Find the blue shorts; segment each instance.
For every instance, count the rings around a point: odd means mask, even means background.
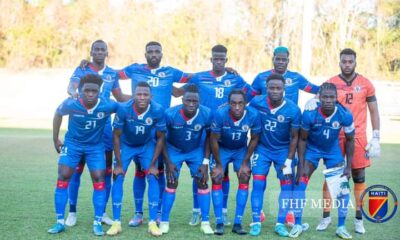
[[[327,168],[331,168],[341,164],[344,163],[344,158],[342,153],[340,149],[338,148],[329,153],[317,152],[313,150],[309,149],[306,149],[304,159],[312,163],[315,169],[317,169],[319,162],[321,158],[324,160],[324,163]]]
[[[67,141],[69,142],[65,142],[61,150],[58,163],[64,165],[68,166],[75,169],[81,160],[82,157],[84,157],[90,171],[101,170],[105,170],[106,167],[104,151],[104,147],[103,143],[95,145],[87,145],[77,144],[73,142]]]
[[[113,135],[111,123],[111,117],[109,117],[105,125],[103,133],[103,140],[105,148],[105,151],[113,151]]]
[[[150,167],[155,148],[155,143],[152,139],[149,142],[143,145],[137,146],[130,146],[123,143],[121,143],[121,159],[123,171],[126,172],[132,160],[141,166],[141,171],[148,171],[149,167]],[[116,165],[116,160],[114,160],[114,168]],[[155,164],[157,167],[157,160]]]
[[[282,169],[286,160],[288,156],[289,146],[288,149],[270,151],[263,146],[262,145],[258,145],[251,158],[251,166],[253,175],[268,175],[270,168],[272,163],[274,163],[274,167],[276,171],[278,179],[285,179],[283,174]],[[292,161],[292,168],[294,172],[294,167],[297,161]]]
[[[167,150],[169,158],[172,163],[176,165],[177,171],[175,175],[177,180],[179,178],[180,170],[184,162],[186,162],[187,166],[189,167],[190,171],[192,177],[201,177],[198,170],[202,164],[204,157],[204,148],[202,147],[197,148],[191,152],[183,153],[174,147],[168,144],[167,145]]]
[[[222,168],[224,171],[226,169],[229,163],[233,163],[234,171],[238,172],[245,156],[247,152],[247,147],[245,147],[238,149],[229,149],[221,147],[219,147],[220,158],[221,162]],[[212,155],[210,158],[210,170],[212,171],[216,164],[215,158]]]

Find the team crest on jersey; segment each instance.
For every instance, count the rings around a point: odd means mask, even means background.
[[[231,86],[231,81],[229,80],[225,80],[224,83],[224,85],[228,87],[229,86]]]
[[[202,127],[200,124],[196,124],[194,127],[195,132],[196,131],[199,131]]]
[[[153,121],[152,118],[148,117],[147,119],[146,117],[145,123],[148,125],[152,125]]]
[[[293,83],[293,80],[290,78],[286,78],[285,81],[285,83],[289,85]]]
[[[247,125],[243,125],[242,128],[243,131],[247,132],[249,130],[249,126]]]
[[[104,112],[98,112],[97,115],[98,120],[99,119],[103,119],[104,117]]]
[[[157,75],[160,77],[164,78],[166,75],[164,72],[159,72]]]
[[[340,123],[338,121],[334,121],[332,124],[332,127],[335,129],[339,129],[340,127]]]
[[[111,82],[112,80],[111,75],[107,74],[108,75],[104,75],[103,80],[103,81],[107,82]]]
[[[361,86],[357,85],[354,89],[356,93],[359,93],[361,90]]]
[[[280,122],[284,122],[285,118],[283,115],[278,115],[277,117],[277,121]]]

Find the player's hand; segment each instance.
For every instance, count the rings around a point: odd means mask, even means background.
[[[208,180],[208,165],[204,164],[202,164],[199,168],[198,170],[200,173],[202,177],[201,176],[201,181],[203,184],[207,184]]]
[[[365,149],[367,150],[368,157],[371,158],[376,158],[380,157],[381,150],[380,145],[380,135],[379,130],[374,130],[372,139],[370,140]]]
[[[151,174],[155,176],[157,178],[158,178],[159,172],[158,168],[153,165],[151,165],[149,169],[149,174]]]
[[[171,183],[175,183],[176,179],[175,178],[175,174],[177,171],[176,165],[172,163],[168,163],[170,164],[167,164],[167,181]]]
[[[305,105],[304,110],[311,111],[317,108],[320,101],[318,100],[320,99],[315,98],[311,98],[311,99],[307,101]]]
[[[79,93],[77,92],[72,93],[70,94],[71,98],[76,99],[80,98],[79,97]]]
[[[251,170],[248,164],[242,164],[238,172],[238,178],[239,178],[244,175],[244,176],[249,177],[250,177],[251,173]]]
[[[231,67],[226,67],[225,70],[230,73],[233,73],[235,75],[239,75],[239,73],[237,72],[238,71]]]
[[[220,164],[216,164],[214,168],[213,168],[211,173],[211,177],[214,179],[222,178],[223,174],[223,170],[221,165]]]
[[[292,159],[286,159],[284,164],[282,168],[283,175],[289,175],[293,174],[292,165]]]
[[[115,168],[114,166],[113,172],[114,176],[123,175],[124,173],[123,168],[122,170],[122,166],[118,166],[118,164]]]
[[[56,140],[54,140],[54,144],[55,150],[58,152],[56,153],[60,153],[63,146],[63,143],[58,139]]]
[[[85,70],[87,66],[88,66],[90,62],[88,60],[84,59],[82,60],[81,61],[79,65],[82,70]]]
[[[350,166],[345,168],[344,167],[343,174],[342,173],[341,177],[346,176],[348,180],[349,178],[350,180],[351,174],[351,167]]]
[[[297,168],[297,171],[295,184],[298,185],[299,183],[300,178],[303,174],[303,167],[300,163]]]

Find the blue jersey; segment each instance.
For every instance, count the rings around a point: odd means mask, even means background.
[[[163,108],[158,104],[152,101],[149,105],[146,111],[141,114],[139,114],[135,108],[134,102],[135,103],[134,99],[132,99],[122,105],[118,110],[113,123],[114,129],[122,129],[121,141],[125,144],[131,146],[138,146],[143,145],[153,139],[154,135],[151,131],[155,128],[158,131],[165,132],[166,128]]]
[[[228,96],[230,92],[234,89],[242,89],[246,94],[249,101],[255,93],[250,85],[246,83],[244,79],[240,76],[232,73],[225,72],[225,74],[219,77],[215,76],[212,71],[206,71],[197,73],[189,80],[189,82],[198,86],[200,95],[200,104],[209,108],[214,111],[219,107],[224,104],[228,103]]]
[[[299,89],[307,92],[316,94],[319,90],[319,86],[315,85],[308,81],[305,77],[298,73],[287,70],[283,75],[285,79],[285,98],[289,99],[295,103],[298,104],[299,93]],[[269,76],[276,72],[273,70],[268,70],[257,75],[252,84],[253,89],[259,94],[266,95],[266,81]]]
[[[147,82],[151,86],[152,90],[153,100],[158,103],[162,105],[164,109],[169,108],[170,106],[172,91],[174,82],[183,82],[187,81],[188,74],[185,73],[177,69],[168,66],[155,69],[150,69],[147,64],[138,64],[136,63],[126,67],[119,73],[122,78],[130,78],[132,81],[131,88],[132,86],[132,95],[138,82]]]
[[[239,120],[235,120],[230,113],[230,106],[224,106],[216,111],[212,123],[211,127],[211,131],[220,135],[219,145],[225,148],[232,149],[238,149],[247,146],[248,135],[250,129],[252,134],[259,134],[261,131],[261,127],[259,115],[257,111],[251,107],[246,107],[243,117]]]
[[[119,78],[118,72],[107,66],[100,70],[95,69],[90,63],[89,66],[85,68],[85,70],[84,71],[81,67],[77,67],[74,72],[70,79],[70,82],[79,84],[80,83],[80,79],[87,75],[88,74],[96,74],[102,77],[103,83],[100,90],[100,97],[109,98],[110,98],[111,94],[113,90],[117,90],[120,91]],[[79,88],[78,90],[80,94],[81,93],[81,89]]]
[[[65,142],[72,141],[81,144],[88,144],[92,145],[96,144],[103,143],[103,134],[105,125],[111,114],[116,112],[118,108],[118,104],[110,99],[103,98],[99,98],[97,104],[91,109],[87,109],[84,105],[82,99],[75,100],[77,99],[67,98],[57,109],[55,113],[62,116],[69,115],[68,126],[68,130],[65,136]]]
[[[208,108],[200,105],[195,116],[190,119],[187,119],[183,112],[183,105],[180,105],[167,109],[165,115],[166,115],[167,135],[167,143],[171,145],[180,151],[185,153],[192,151],[201,146],[203,140],[202,135],[205,131],[209,131],[212,119],[211,110]]]
[[[271,151],[288,149],[290,144],[291,136],[291,128],[299,129],[301,122],[301,112],[298,106],[291,101],[285,98],[284,99],[282,104],[276,108],[272,108],[266,95],[260,95],[262,96],[257,96],[250,102],[250,106],[251,106],[258,110],[260,115],[261,121],[261,125],[262,129],[261,138],[259,143]]]
[[[314,110],[310,111],[304,111],[302,121],[302,129],[309,133],[307,141],[307,148],[315,152],[330,153],[328,152],[340,150],[339,139],[339,133],[343,127],[345,134],[354,134],[355,130],[353,119],[351,112],[340,104],[336,104],[334,112],[331,116],[325,116],[321,111],[320,107]]]

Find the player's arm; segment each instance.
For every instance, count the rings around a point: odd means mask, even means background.
[[[342,176],[347,176],[347,178],[350,178],[351,176],[351,166],[354,154],[355,143],[354,138],[354,130],[350,133],[345,133],[346,143],[345,142],[345,147],[346,159],[347,163]]]
[[[210,140],[211,150],[216,163],[216,165],[213,169],[212,173],[212,177],[215,178],[221,176],[222,176],[223,173],[221,160],[220,157],[219,145],[218,142],[220,138],[220,135],[221,134],[212,132],[210,135]]]
[[[61,152],[61,148],[63,144],[60,140],[59,137],[60,128],[62,123],[62,120],[63,116],[57,113],[56,112],[53,118],[53,140],[54,146],[58,154],[59,153]]]
[[[209,164],[210,148],[210,131],[208,130],[206,130],[206,134],[207,134],[205,142],[204,157],[204,159],[202,164],[199,169],[200,174],[201,172],[202,177],[201,181],[203,184],[207,184],[208,180],[208,168]]]
[[[300,89],[306,92],[310,93],[317,94],[319,90],[319,86],[314,84],[305,78],[304,76],[300,75],[299,77]]]
[[[298,180],[300,176],[302,176],[304,164],[305,159],[304,158],[307,142],[308,135],[309,135],[308,131],[307,131],[302,128],[301,128],[300,132],[300,136],[299,136],[297,149],[298,151],[299,162],[297,168],[297,172],[296,183],[298,183]]]
[[[238,175],[239,179],[241,175],[244,174],[248,177],[250,177],[250,173],[251,171],[249,162],[252,155],[258,143],[260,134],[258,132],[256,133],[251,133],[251,135],[247,150],[246,155],[245,155],[239,170],[238,173]]]
[[[289,146],[289,150],[287,158],[285,161],[283,170],[283,174],[285,175],[289,175],[293,173],[292,170],[292,161],[294,157],[296,151],[299,138],[299,129],[291,127],[291,138]]]
[[[369,142],[367,146],[368,153],[369,157],[379,157],[380,155],[380,120],[378,106],[375,96],[374,96],[370,99],[374,101],[368,101],[369,99],[367,98],[367,103],[370,114],[371,123],[373,131],[372,138]]]
[[[112,90],[112,93],[115,99],[119,102],[125,102],[131,99],[132,97],[131,95],[125,94],[122,92],[121,88],[117,88]]]
[[[79,96],[78,89],[78,85],[80,85],[76,82],[74,82],[70,81],[68,85],[67,92],[72,98],[77,99]]]
[[[175,97],[179,97],[183,96],[183,95],[185,91],[185,85],[184,85],[179,88],[173,86],[172,95]],[[185,77],[182,77],[179,83],[186,83],[190,82],[194,75],[195,74],[189,73],[184,73]]]
[[[157,138],[156,142],[156,146],[153,155],[149,170],[150,173],[156,176],[158,176],[158,169],[156,166],[156,162],[158,161],[158,157],[159,157],[163,149],[165,136],[165,133],[161,131],[157,131],[156,134],[156,138]]]
[[[121,147],[120,140],[122,133],[122,129],[120,129],[114,128],[113,133],[113,141],[115,157],[116,161],[116,165],[114,169],[114,175],[116,176],[123,173],[121,158],[121,152],[120,154]]]

